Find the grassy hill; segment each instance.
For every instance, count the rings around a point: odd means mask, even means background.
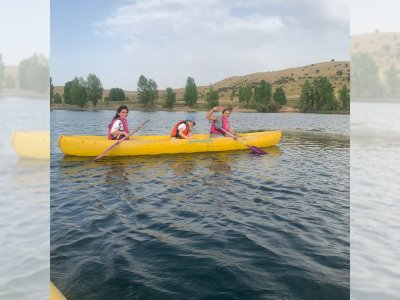
[[[400,69],[400,32],[383,33],[379,32],[375,32],[373,33],[369,33],[351,36],[351,44],[350,51],[351,55],[361,53],[365,53],[370,55],[377,65],[381,79],[384,80],[384,73],[392,64],[396,66],[397,69]]]
[[[351,37],[352,84],[352,101],[395,102],[400,102],[400,32],[380,32],[376,32],[357,35]]]
[[[230,105],[236,108],[240,107],[238,96],[239,88],[248,83],[260,83],[261,79],[271,83],[274,91],[276,87],[282,87],[284,90],[288,99],[288,106],[283,108],[289,111],[298,107],[298,99],[301,93],[301,87],[304,83],[306,79],[312,80],[319,76],[327,76],[335,88],[335,94],[345,84],[349,87],[350,73],[349,61],[331,61],[327,62],[317,63],[305,66],[276,71],[254,73],[241,76],[234,76],[218,81],[213,86],[219,93],[221,105]],[[198,86],[199,99],[198,100],[198,108],[202,109],[206,109],[205,95],[208,90],[208,86]],[[138,108],[137,103],[137,91],[125,91],[126,96],[130,98],[128,103],[135,109]],[[183,101],[184,87],[174,89],[177,97],[177,107],[184,107]],[[63,86],[55,86],[54,92],[62,95],[63,91]],[[104,97],[108,96],[109,90],[105,89],[103,95]],[[104,104],[100,103],[98,108],[105,108]],[[163,97],[164,91],[160,91],[159,96]],[[118,105],[120,103],[113,103],[112,108]],[[159,106],[162,105],[160,100]]]

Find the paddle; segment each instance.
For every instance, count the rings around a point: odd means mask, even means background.
[[[130,132],[128,136],[126,136],[120,140],[119,140],[112,145],[108,148],[102,153],[94,159],[95,161],[105,156],[106,154],[120,143],[126,139],[134,133],[138,131],[143,128],[146,123],[150,121],[148,120],[147,120],[141,124],[134,130]]]
[[[263,150],[254,146],[251,146],[237,137],[234,136],[234,135],[218,126],[217,126],[214,121],[214,126],[219,129],[221,130],[232,137],[236,140],[247,146],[251,151],[259,155],[264,155],[268,153]]]

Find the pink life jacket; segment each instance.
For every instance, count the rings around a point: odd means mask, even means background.
[[[115,118],[117,119],[113,119],[109,125],[108,134],[108,139],[110,140],[114,140],[118,137],[117,136],[111,135],[111,130],[113,126],[115,121],[120,120],[122,120],[121,121],[123,125],[123,131],[129,134],[128,124],[126,119],[124,118]],[[119,139],[121,139],[125,136],[120,136]],[[128,136],[127,140],[129,138]]]
[[[230,128],[229,120],[227,118],[223,117],[222,118],[222,125],[220,124],[218,124],[220,122],[217,122],[217,125],[219,127],[220,127],[226,131]],[[210,128],[210,133],[213,134],[221,134],[225,136],[226,134],[225,132],[215,127],[214,123],[213,123]]]

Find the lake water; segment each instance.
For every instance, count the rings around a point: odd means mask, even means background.
[[[57,135],[62,134],[106,134],[106,127],[115,112],[52,111],[51,197],[51,278],[69,299],[338,299],[345,299],[350,297],[350,248],[349,115],[232,113],[231,124],[239,132],[275,129],[283,129],[283,138],[277,147],[267,148],[268,156],[256,156],[247,151],[145,157],[105,158],[95,163],[92,158],[65,157],[57,147]],[[148,113],[131,111],[128,118],[131,129],[148,118],[150,122],[139,134],[168,134],[176,121],[188,117],[186,112],[156,112]],[[189,114],[196,122],[195,133],[206,133],[209,127],[203,112]]]
[[[400,190],[399,180],[400,176],[400,104],[390,103],[352,103],[351,110],[351,295],[352,299],[400,299],[400,248],[400,226],[399,222],[400,208],[399,200]]]
[[[32,159],[22,159],[17,156],[11,146],[12,133],[18,130],[49,130],[49,124],[50,116],[48,99],[41,99],[10,97],[0,97],[0,119],[2,120],[0,146],[0,205],[1,209],[0,226],[0,299],[47,299],[49,294],[49,276],[50,272],[49,253],[49,240],[50,236],[49,223],[49,201],[50,195],[49,184],[50,160]]]

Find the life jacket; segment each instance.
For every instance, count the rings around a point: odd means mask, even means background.
[[[126,119],[124,118],[115,118],[117,119],[113,119],[109,125],[108,134],[108,138],[109,140],[113,140],[117,139],[117,136],[113,135],[111,135],[111,130],[115,122],[115,121],[120,120],[122,122],[123,126],[123,131],[127,133],[129,133],[128,124]],[[119,136],[118,140],[124,138],[124,136]],[[129,138],[128,136],[127,140]]]
[[[225,130],[226,132],[230,128],[230,124],[228,119],[224,117],[222,117],[222,126],[221,124],[217,124],[217,126]],[[213,121],[213,123],[210,128],[210,133],[213,134],[221,134],[225,136],[226,134],[226,133],[215,126]],[[217,123],[219,123],[218,121]]]
[[[185,124],[186,126],[185,131],[184,129],[183,134],[188,135],[190,131],[189,125],[188,124],[185,120],[181,120],[175,124],[171,133],[171,137],[180,138],[181,138],[179,134],[178,126],[181,124]]]

